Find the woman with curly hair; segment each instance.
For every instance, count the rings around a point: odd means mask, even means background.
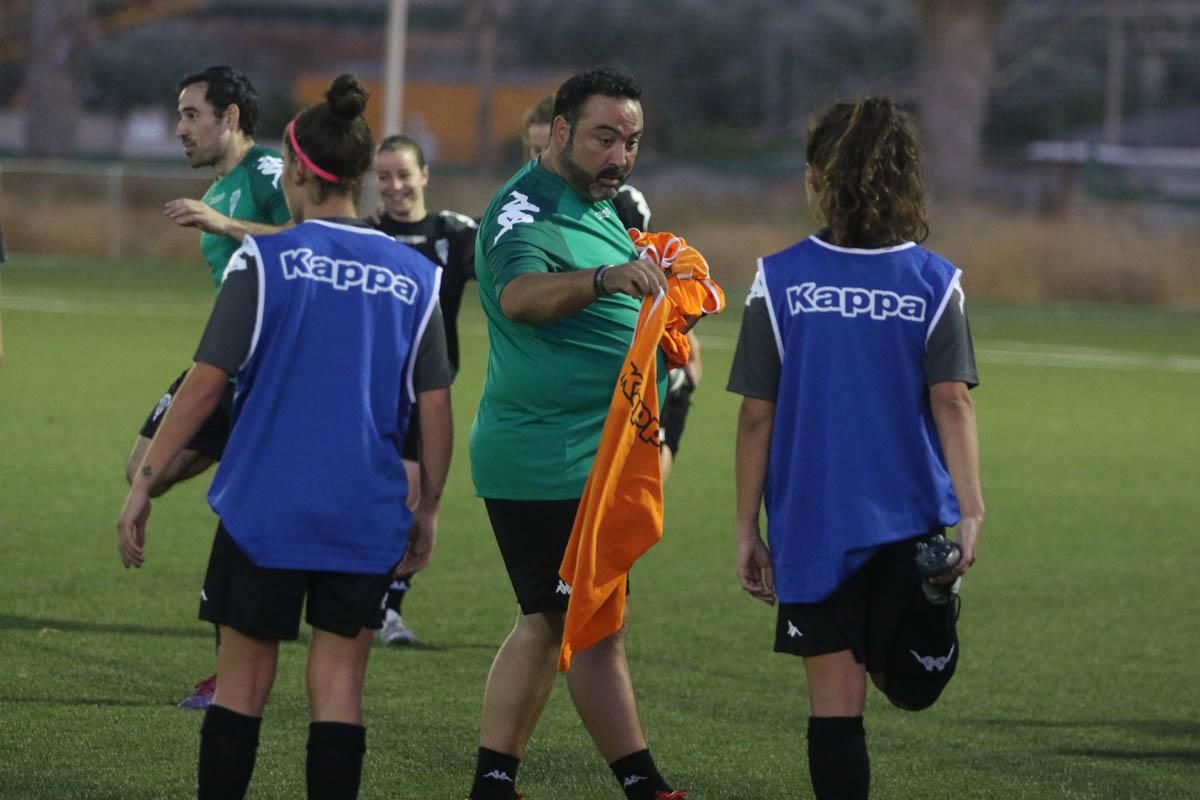
[[[975,416],[968,389],[978,383],[958,268],[918,244],[928,235],[916,132],[907,114],[886,98],[867,98],[855,103],[837,103],[817,116],[809,128],[806,181],[809,202],[822,230],[781,252],[762,259],[747,303],[728,388],[742,396],[736,452],[738,577],[745,591],[770,604],[779,603],[774,650],[803,657],[809,693],[808,760],[817,800],[868,798],[870,775],[863,720],[868,675],[896,706],[914,711],[932,705],[953,672],[958,657],[956,580],[973,564],[983,515]],[[766,504],[767,542],[759,534],[759,511]],[[945,538],[944,529],[958,525],[958,543]]]

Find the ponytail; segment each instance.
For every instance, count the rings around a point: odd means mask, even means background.
[[[815,168],[814,183],[819,205],[818,212],[829,227],[831,243],[841,246],[877,247],[908,241],[923,241],[929,233],[924,206],[924,189],[915,129],[908,115],[887,98],[867,97],[856,103],[837,103],[823,112],[810,124],[807,153],[810,166]]]

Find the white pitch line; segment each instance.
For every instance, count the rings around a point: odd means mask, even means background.
[[[123,295],[118,298],[110,300],[95,298],[80,300],[48,296],[5,295],[0,296],[0,309],[19,312],[135,317],[205,317],[211,310],[211,306],[180,301],[168,295]]]
[[[1200,374],[1200,356],[1176,354],[1157,354],[1078,346],[1054,345],[1015,341],[1000,341],[975,349],[979,363],[1054,368],[1166,372]],[[96,298],[80,300],[54,297],[13,295],[0,295],[0,309],[16,311],[59,314],[88,314],[133,317],[205,317],[211,309],[203,304],[182,302],[169,296],[147,295],[139,298],[126,295],[109,301]],[[722,351],[734,350],[737,336],[701,332],[703,348]],[[486,325],[479,323],[470,323],[459,328],[463,334],[481,337],[486,336]]]
[[[1200,374],[1200,356],[1169,354],[1157,354],[1086,347],[1044,345],[1030,342],[1005,341],[975,349],[978,363],[1057,368],[1168,372]],[[733,336],[700,332],[700,336],[703,349],[730,351],[735,349],[737,338]],[[474,324],[463,329],[474,335],[486,335],[486,329],[484,325]]]

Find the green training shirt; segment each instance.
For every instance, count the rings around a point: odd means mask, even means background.
[[[214,181],[201,200],[216,211],[234,219],[270,225],[285,225],[291,218],[279,183],[282,172],[282,159],[277,151],[260,145],[253,145],[243,158],[227,175]],[[215,287],[219,288],[228,260],[241,243],[231,237],[203,232],[200,236],[201,254],[209,266]]]
[[[475,266],[482,306],[487,316],[490,345],[484,390],[470,436],[472,475],[478,496],[494,499],[533,500],[572,499],[580,496],[595,456],[614,388],[634,333],[641,301],[620,293],[602,297],[569,317],[543,325],[515,323],[503,316],[499,296],[510,280],[526,272],[565,272],[626,263],[638,256],[610,200],[586,202],[561,178],[531,161],[500,190],[484,213],[477,238]],[[660,352],[660,397],[665,397],[665,363]]]

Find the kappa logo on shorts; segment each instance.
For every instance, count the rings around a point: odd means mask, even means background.
[[[172,393],[169,392],[164,394],[156,406],[152,415],[152,418],[157,421],[170,405],[173,397]]]
[[[623,788],[628,788],[642,781],[649,780],[645,776],[637,775],[630,775],[623,780]]]
[[[511,783],[513,783],[513,780],[507,773],[494,768],[492,771],[482,776],[483,778],[488,779]]]
[[[405,304],[414,305],[419,291],[418,284],[410,278],[383,267],[350,260],[337,260],[321,255],[315,255],[310,248],[299,248],[282,252],[280,258],[284,279],[291,280],[302,278],[329,284],[339,291],[347,291],[351,288],[356,288],[369,295],[387,292]]]
[[[917,662],[928,672],[936,671],[941,672],[945,670],[955,651],[955,646],[952,645],[947,655],[939,657],[929,656],[923,656],[912,650],[909,651]]]
[[[853,287],[819,286],[813,282],[806,282],[796,286],[789,286],[786,291],[789,312],[794,316],[803,313],[836,313],[850,319],[869,314],[871,319],[879,321],[894,317],[911,322],[924,322],[927,302],[922,298],[914,295],[902,295],[889,290]]]
[[[200,598],[202,602],[208,602],[208,598],[204,589],[202,589],[200,593]]]
[[[494,238],[493,245],[497,242],[501,236],[510,231],[516,224],[531,223],[535,220],[530,212],[539,212],[541,208],[529,202],[528,196],[515,190],[511,192],[512,199],[501,208],[501,212],[497,218],[497,222],[501,229]]]
[[[804,634],[799,629],[791,620],[787,620],[787,631],[786,635],[790,638],[802,638]]]
[[[570,596],[571,592],[571,587],[563,581],[564,580],[559,579],[555,594],[560,594]]]

